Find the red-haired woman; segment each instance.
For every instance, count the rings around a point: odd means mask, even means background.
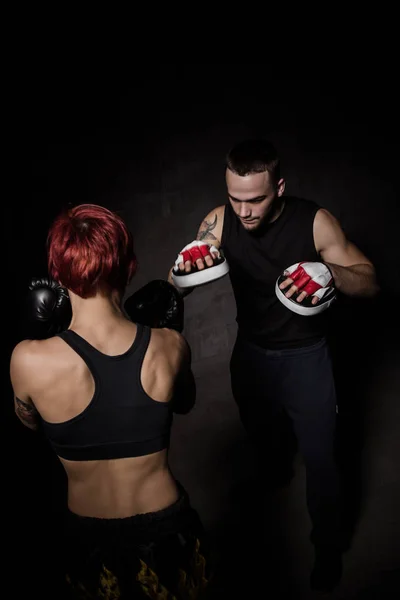
[[[72,309],[72,319],[68,330],[44,340],[24,340],[15,347],[11,359],[11,380],[14,392],[16,413],[25,425],[34,429],[40,425],[65,469],[68,482],[68,502],[66,538],[60,541],[60,552],[66,540],[66,567],[71,597],[98,598],[179,598],[194,597],[207,583],[201,523],[185,492],[172,475],[168,465],[168,448],[174,403],[183,395],[195,395],[189,348],[181,333],[167,329],[153,329],[129,321],[121,308],[122,295],[136,268],[132,238],[126,225],[119,216],[103,207],[85,204],[70,209],[55,220],[48,234],[48,266],[50,276],[68,290]]]

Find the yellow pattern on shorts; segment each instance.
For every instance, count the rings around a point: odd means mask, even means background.
[[[145,595],[153,600],[196,600],[200,598],[202,592],[207,587],[208,581],[205,575],[206,562],[204,557],[200,552],[200,541],[196,540],[195,550],[191,562],[190,575],[181,569],[179,573],[178,592],[178,596],[170,593],[159,581],[158,577],[154,571],[147,566],[145,562],[141,560],[141,569],[137,575],[137,579],[141,584],[142,590]]]
[[[168,591],[166,587],[161,584],[157,575],[144,561],[140,560],[141,568],[137,574],[136,579],[139,583],[143,594],[147,597],[153,600],[197,600],[201,598],[201,594],[208,585],[208,580],[206,577],[206,562],[204,557],[200,552],[200,542],[196,540],[194,552],[190,565],[190,575],[180,568],[179,573],[179,578],[176,595]],[[103,564],[99,576],[98,589],[94,592],[89,591],[80,583],[75,584],[67,574],[67,581],[71,587],[77,600],[119,600],[121,594],[117,577],[108,569]]]
[[[81,583],[75,585],[71,580],[67,574],[67,581],[72,587],[75,597],[80,600],[120,600],[120,591],[117,579],[114,574],[103,565],[100,572],[98,589],[94,594],[88,591]]]

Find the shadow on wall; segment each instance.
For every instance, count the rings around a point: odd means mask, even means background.
[[[393,295],[384,290],[376,299],[370,300],[351,299],[347,297],[341,297],[336,306],[331,309],[329,317],[329,329],[328,338],[330,343],[337,390],[338,405],[337,456],[344,476],[346,517],[349,535],[349,544],[365,505],[367,490],[366,446],[367,416],[379,399],[371,395],[370,390],[376,390],[376,380],[380,379],[383,366],[393,353],[399,354],[393,333],[395,320],[399,324],[392,302]]]

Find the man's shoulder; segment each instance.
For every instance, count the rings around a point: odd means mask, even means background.
[[[229,203],[227,201],[227,203],[220,205],[217,206],[211,209],[204,218],[204,220],[209,220],[214,217],[216,216],[219,218],[223,218],[225,211],[226,208]]]
[[[197,233],[196,240],[203,240],[209,243],[213,243],[218,248],[221,242],[224,221],[225,209],[225,205],[221,205],[214,208],[204,217]]]
[[[210,213],[215,213],[215,212],[219,214],[223,214],[227,205],[229,204],[228,200],[225,204],[222,204],[217,206],[212,209],[211,209]]]
[[[320,211],[322,207],[317,201],[307,198],[299,196],[285,196],[285,201],[287,208],[288,215],[296,216],[309,217],[314,218],[316,214]]]

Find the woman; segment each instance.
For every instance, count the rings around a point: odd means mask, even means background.
[[[68,291],[72,310],[72,318],[68,330],[44,340],[24,340],[15,347],[11,360],[11,380],[14,392],[16,415],[30,428],[41,426],[66,471],[68,483],[68,508],[66,534],[66,570],[69,590],[72,598],[198,598],[207,584],[205,551],[203,547],[201,523],[186,494],[171,473],[168,464],[168,450],[173,408],[180,398],[196,395],[190,363],[190,349],[180,333],[167,329],[154,329],[131,322],[121,310],[122,296],[137,267],[131,235],[120,217],[105,208],[94,205],[80,205],[60,215],[53,224],[48,234],[48,266],[50,276]]]

